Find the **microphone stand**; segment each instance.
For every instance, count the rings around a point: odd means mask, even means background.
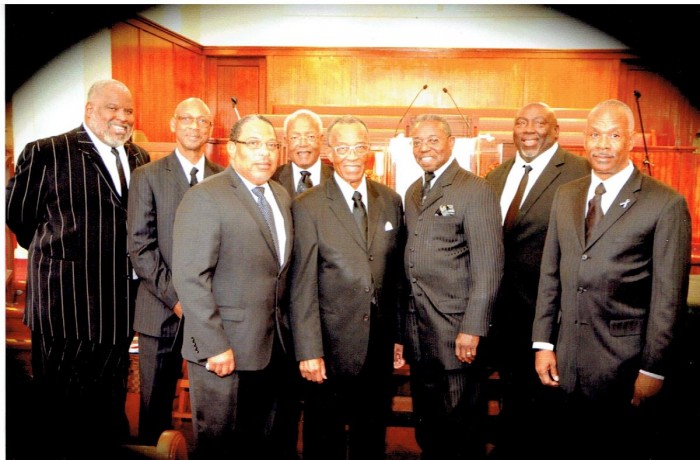
[[[648,151],[642,117],[639,100],[641,96],[641,92],[634,90],[633,94],[634,94],[636,101],[642,134],[643,142],[645,153],[645,158],[643,163],[646,167],[648,175],[652,177],[651,163],[649,159],[649,155]]]
[[[238,120],[242,119],[241,118],[237,108],[237,98],[234,96],[232,96],[231,99],[234,111],[236,115]]]

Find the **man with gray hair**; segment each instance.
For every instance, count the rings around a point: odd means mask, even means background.
[[[125,84],[114,79],[94,82],[88,93],[82,125],[68,132],[27,144],[18,158],[15,173],[6,188],[6,224],[15,233],[19,245],[28,249],[27,297],[24,321],[31,330],[33,376],[37,397],[29,409],[35,412],[32,434],[41,433],[41,442],[28,439],[24,446],[37,452],[34,458],[112,458],[130,433],[125,412],[126,386],[130,361],[128,351],[133,336],[132,323],[137,282],[133,278],[127,247],[127,197],[131,171],[151,160],[147,152],[130,141],[135,120],[132,94]]]

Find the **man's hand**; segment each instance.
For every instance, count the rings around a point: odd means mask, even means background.
[[[455,354],[460,362],[472,363],[476,359],[477,353],[477,348],[481,337],[458,332],[455,342]]]
[[[235,361],[234,354],[232,349],[229,349],[218,355],[213,356],[207,359],[206,367],[208,371],[212,372],[221,377],[227,376],[233,372],[235,368]]]
[[[631,401],[631,405],[638,406],[647,399],[657,394],[662,388],[664,381],[641,373],[639,373],[635,381],[633,396]]]
[[[542,383],[547,386],[555,387],[559,387],[559,374],[557,368],[557,361],[555,352],[548,350],[538,350],[535,354],[535,369]]]
[[[300,361],[299,367],[302,377],[310,381],[318,383],[322,383],[327,377],[326,372],[325,363],[323,358],[316,358],[314,359]]]

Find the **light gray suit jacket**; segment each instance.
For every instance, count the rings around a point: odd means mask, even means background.
[[[640,369],[662,375],[667,373],[670,363],[669,351],[678,327],[678,317],[686,304],[690,255],[691,221],[684,197],[661,182],[643,174],[636,168],[592,234],[591,241],[585,242],[585,212],[587,191],[591,180],[590,176],[561,186],[555,197],[543,256],[535,320],[533,326],[532,341],[555,343],[561,388],[572,393],[578,380],[584,394],[595,399],[609,398],[626,402],[631,398],[634,382]]]
[[[481,336],[487,336],[493,306],[498,290],[503,270],[503,252],[501,214],[498,199],[494,190],[485,180],[465,170],[454,160],[432,186],[425,203],[421,202],[422,178],[413,183],[406,192],[406,222],[408,239],[405,254],[405,272],[410,285],[410,297],[407,310],[405,338],[409,362],[433,362],[447,370],[465,367],[456,359],[454,340],[459,332]]]
[[[266,367],[272,355],[274,333],[281,337],[283,345],[288,345],[287,278],[293,236],[290,197],[281,185],[271,180],[269,184],[283,216],[287,242],[283,265],[281,266],[267,225],[252,195],[236,172],[230,166],[222,172],[202,182],[185,193],[176,214],[173,237],[173,282],[181,303],[185,319],[182,354],[186,360],[203,365],[206,360],[231,348],[234,353],[237,371],[258,370]]]
[[[132,174],[129,193],[128,220],[128,244],[130,257],[140,282],[136,300],[134,327],[135,331],[155,337],[174,337],[180,326],[180,321],[172,310],[178,299],[171,277],[173,228],[177,208],[183,196],[191,188],[175,152],[165,157],[136,169]],[[221,166],[205,159],[204,178],[208,177],[223,170]]]

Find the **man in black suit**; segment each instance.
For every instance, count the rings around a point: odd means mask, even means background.
[[[562,410],[551,414],[551,421],[545,430],[540,429],[540,450],[553,448],[568,459],[623,458],[632,460],[653,458],[652,445],[658,434],[670,420],[660,415],[666,378],[672,375],[677,348],[676,341],[686,304],[690,258],[691,224],[686,199],[672,188],[640,172],[629,159],[634,137],[634,113],[625,103],[608,99],[592,109],[588,117],[584,144],[592,169],[592,174],[561,186],[555,195],[543,253],[532,339],[536,348],[535,365],[542,384],[561,390]],[[674,446],[663,445],[666,452]]]
[[[186,191],[177,210],[173,233],[173,282],[185,316],[182,355],[187,361],[195,440],[195,454],[198,459],[225,458],[255,459],[262,458],[279,458],[278,445],[271,440],[270,426],[274,421],[280,387],[287,384],[283,364],[290,349],[287,310],[287,277],[291,256],[292,239],[291,198],[280,184],[269,180],[275,170],[281,145],[269,120],[261,115],[247,115],[233,125],[227,147],[230,160],[230,167]]]
[[[410,381],[414,415],[416,419],[416,438],[422,450],[421,460],[446,460],[480,458],[485,452],[483,433],[486,411],[482,388],[484,376],[482,359],[478,356],[481,338],[487,335],[493,306],[502,276],[503,260],[502,230],[498,199],[492,187],[483,179],[461,168],[451,153],[455,140],[446,119],[435,115],[421,115],[412,122],[411,132],[415,160],[426,173],[408,188],[405,196],[407,239],[404,262],[406,275],[410,286],[408,305],[404,312],[406,358],[410,365]]]
[[[170,128],[176,138],[176,148],[170,155],[136,169],[132,175],[128,206],[129,253],[140,283],[136,299],[134,329],[139,335],[140,406],[139,415],[139,443],[155,445],[162,431],[172,428],[172,410],[177,382],[182,373],[182,308],[173,284],[171,271],[173,228],[176,210],[184,194],[191,186],[224,169],[204,156],[213,125],[210,109],[200,98],[188,98],[178,104],[170,121]]]
[[[6,193],[6,221],[21,246],[28,249],[27,300],[24,321],[32,331],[32,371],[38,398],[34,407],[36,425],[31,431],[42,436],[26,444],[29,450],[37,449],[36,458],[106,458],[117,455],[118,445],[127,439],[129,432],[125,411],[127,375],[130,363],[128,351],[133,335],[133,299],[137,291],[127,250],[127,200],[130,171],[150,160],[147,152],[129,141],[135,120],[131,91],[117,80],[103,80],[93,84],[88,93],[83,125],[67,133],[29,143],[18,158],[15,176],[8,183]]]
[[[554,111],[544,103],[531,103],[520,109],[514,119],[513,140],[517,149],[516,157],[507,161],[485,176],[500,196],[500,207],[505,220],[503,229],[505,256],[504,274],[494,310],[491,332],[486,342],[492,364],[499,373],[502,392],[502,406],[498,416],[496,450],[500,459],[528,457],[524,450],[536,443],[535,430],[540,429],[532,420],[542,415],[543,407],[534,404],[536,399],[543,403],[544,390],[534,369],[534,353],[531,340],[541,257],[554,193],[560,185],[589,174],[590,166],[585,158],[568,152],[558,145],[559,126]]]
[[[365,178],[365,166],[370,150],[368,130],[363,121],[351,116],[344,116],[335,120],[328,128],[328,137],[335,173],[331,179],[296,198],[293,203],[295,234],[290,309],[295,351],[302,377],[315,384],[307,390],[304,411],[303,460],[345,460],[347,449],[351,460],[384,460],[386,425],[391,406],[391,388],[401,280],[401,257],[404,239],[403,210],[400,195],[384,185]],[[349,425],[349,441],[346,442],[345,425]]]
[[[279,167],[272,178],[282,184],[287,190],[292,198],[310,188],[324,182],[332,176],[333,170],[330,166],[322,162],[320,157],[324,139],[322,120],[317,114],[306,109],[300,109],[289,115],[284,122],[285,141],[287,145],[287,153],[290,159],[288,163]]]

